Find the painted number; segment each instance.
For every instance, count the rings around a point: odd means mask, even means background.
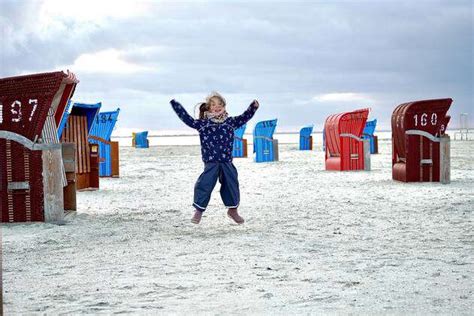
[[[428,123],[431,123],[432,126],[435,126],[437,123],[437,115],[436,113],[432,113],[429,121],[428,119],[428,115],[430,114],[424,113],[420,114],[422,115],[416,114],[414,116],[415,127],[419,125],[424,127],[428,125]]]
[[[100,116],[100,122],[105,123],[108,121],[112,121],[112,115],[110,114],[104,114]],[[98,119],[99,121],[99,116]]]
[[[35,112],[38,104],[38,100],[36,99],[30,99],[29,102],[29,104],[33,106],[33,108],[30,115],[29,120],[31,122]]]
[[[11,121],[16,123],[22,121],[23,116],[22,113],[22,104],[20,101],[16,100],[11,105],[11,110],[12,116]],[[36,111],[38,104],[38,100],[36,99],[29,99],[29,105],[32,106],[32,109],[28,119],[31,122]],[[0,110],[0,123],[3,122],[3,117],[1,107]]]
[[[12,122],[20,122],[22,117],[21,106],[21,102],[19,101],[15,101],[11,104]]]

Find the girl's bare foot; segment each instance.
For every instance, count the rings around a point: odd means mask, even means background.
[[[193,218],[191,220],[192,223],[195,224],[199,224],[201,220],[202,216],[202,214],[203,212],[199,210],[195,210],[195,212]]]
[[[237,208],[231,208],[230,210],[229,208],[227,214],[229,218],[230,218],[235,222],[238,224],[242,224],[244,223],[244,219],[238,214]]]

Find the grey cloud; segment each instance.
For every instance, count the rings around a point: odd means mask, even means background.
[[[77,73],[81,81],[76,94],[123,104],[127,127],[142,125],[147,128],[158,128],[169,123],[170,127],[181,127],[167,107],[167,97],[186,94],[204,94],[211,90],[218,90],[229,95],[252,95],[268,102],[268,107],[262,107],[261,117],[280,115],[282,124],[293,126],[307,123],[308,118],[320,124],[331,111],[349,110],[355,107],[372,106],[341,102],[318,102],[311,99],[314,95],[337,92],[351,92],[371,95],[375,99],[374,114],[387,128],[392,109],[398,104],[419,98],[452,97],[456,100],[452,112],[454,125],[459,112],[469,112],[473,102],[473,26],[472,1],[301,1],[275,2],[271,1],[233,2],[167,2],[153,5],[148,15],[143,17],[120,19],[113,18],[87,32],[71,32],[82,27],[71,22],[68,26],[70,32],[51,39],[40,39],[26,29],[21,42],[14,42],[15,53],[3,54],[0,76],[13,75],[22,71],[39,71],[73,63],[79,55],[114,48],[122,51],[124,60],[156,69],[156,72],[128,74],[99,74]],[[21,11],[9,1],[2,0],[2,20],[9,19],[19,11],[33,12],[38,3],[23,0]],[[158,111],[153,119],[140,117],[140,113]],[[156,100],[164,110],[157,110]],[[134,113],[139,106],[143,111]]]

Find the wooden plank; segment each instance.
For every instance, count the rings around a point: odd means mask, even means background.
[[[440,182],[444,184],[449,184],[450,182],[450,139],[449,135],[444,135],[441,137],[440,148]]]
[[[84,173],[84,169],[83,154],[82,155],[83,149],[83,145],[80,138],[81,122],[81,121],[79,117],[75,117],[76,124],[75,125],[75,136],[74,136],[78,145],[78,151],[77,151],[79,162],[79,168],[78,173],[80,174]]]
[[[86,151],[86,147],[83,139],[84,127],[84,122],[83,117],[78,117],[78,122],[79,122],[77,131],[77,135],[79,142],[81,145],[81,151],[78,153],[81,158],[81,172],[79,173],[85,173],[87,172],[87,168],[86,155],[84,154]]]
[[[54,149],[56,150],[43,151],[43,171],[44,205],[44,220],[47,222],[61,221],[64,216],[64,207],[63,188],[61,179],[62,175],[62,159],[61,148]]]
[[[82,143],[81,145],[80,140],[78,137],[78,131],[80,127],[79,125],[79,121],[77,117],[78,116],[70,116],[72,119],[72,138],[76,144],[76,148],[77,148],[76,152],[77,162],[77,173],[79,173],[79,174],[83,172],[82,169],[83,169],[82,164],[82,158],[81,154],[82,150]]]
[[[82,132],[83,146],[84,146],[86,150],[85,155],[85,172],[91,172],[90,149],[90,147],[88,141],[87,119],[87,118],[85,115],[83,118],[83,129],[81,130]]]
[[[243,157],[248,157],[248,150],[247,139],[242,139],[243,151]]]
[[[370,171],[371,169],[371,162],[370,143],[370,139],[364,139],[363,142],[363,154],[364,158],[362,162],[363,162],[365,171]]]
[[[112,171],[111,176],[114,177],[119,177],[119,143],[116,141],[112,141],[113,142],[110,142],[111,149],[110,147],[111,153],[111,166]]]

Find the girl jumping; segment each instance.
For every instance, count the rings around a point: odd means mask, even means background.
[[[190,127],[198,130],[200,138],[202,159],[204,163],[204,171],[199,177],[194,188],[194,204],[195,212],[191,222],[198,225],[201,220],[202,214],[206,209],[210,200],[212,192],[216,184],[218,179],[221,184],[220,194],[224,204],[228,210],[227,215],[238,224],[244,224],[244,219],[238,214],[238,208],[240,201],[240,194],[237,169],[232,162],[232,155],[234,139],[234,130],[244,125],[252,118],[259,106],[258,100],[254,100],[245,112],[239,116],[233,117],[229,117],[226,109],[226,101],[219,93],[213,93],[207,97],[206,102],[201,104],[199,108],[200,112],[199,119],[195,119],[188,114],[181,104],[173,99],[170,102],[174,110],[183,122]]]

